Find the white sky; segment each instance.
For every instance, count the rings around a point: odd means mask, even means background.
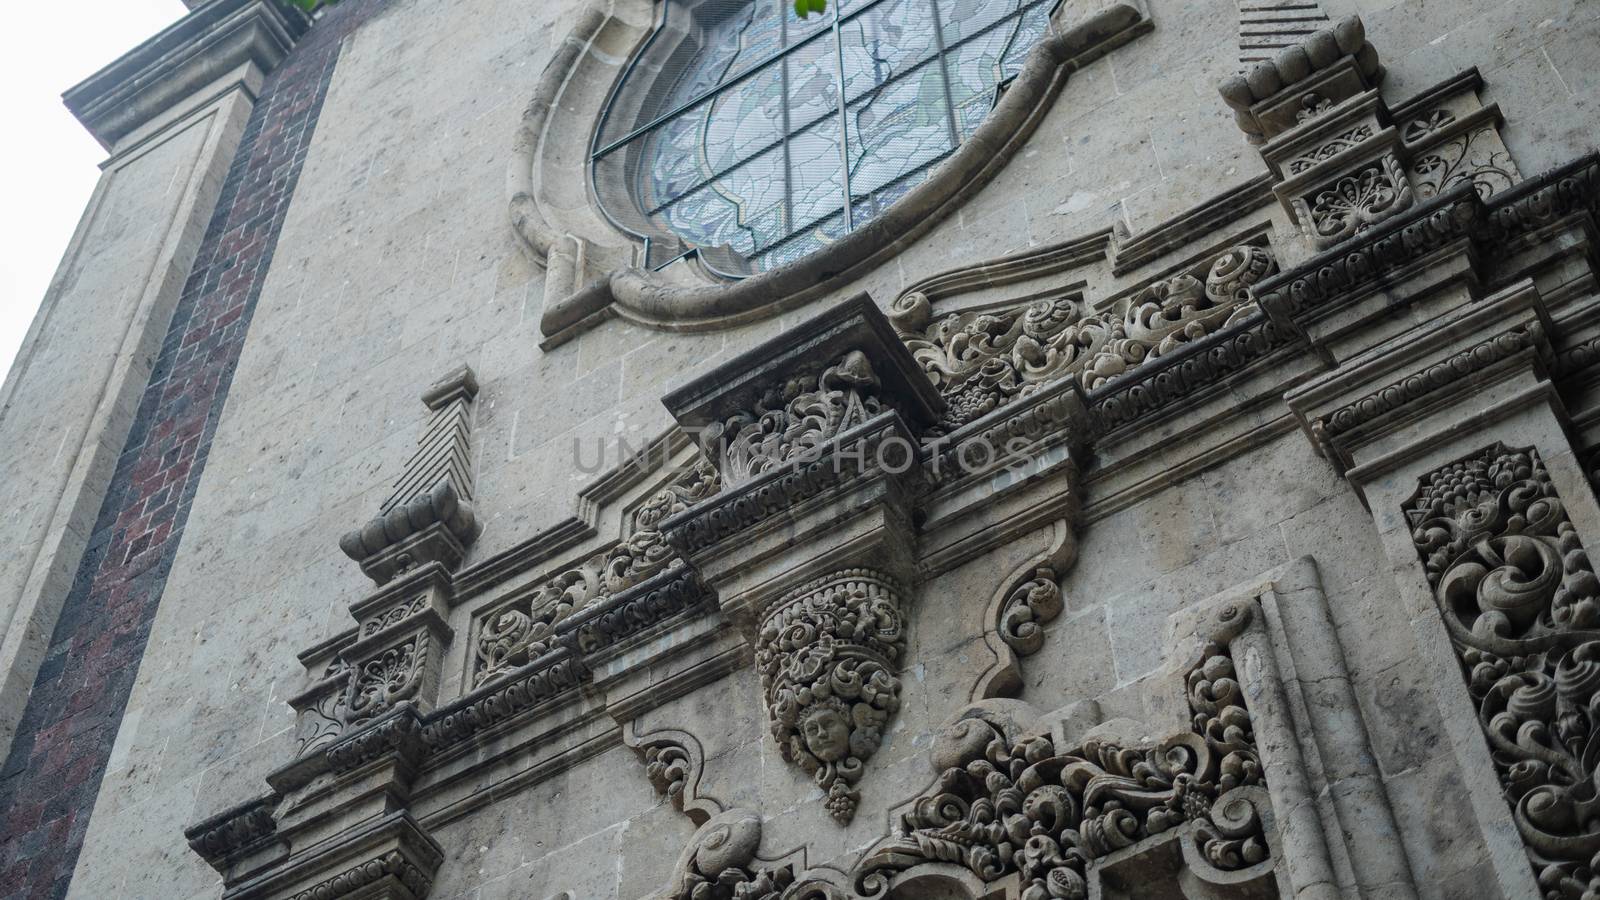
[[[186,11],[181,0],[48,0],[29,2],[6,2],[4,39],[0,44],[0,176],[0,374],[8,371],[98,178],[98,165],[107,155],[62,105],[59,94],[181,17]]]

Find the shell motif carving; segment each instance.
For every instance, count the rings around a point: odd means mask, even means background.
[[[1405,507],[1417,549],[1458,657],[1485,736],[1493,752],[1504,792],[1545,897],[1555,900],[1587,900],[1600,895],[1600,769],[1600,582],[1536,451],[1497,445],[1428,474]]]

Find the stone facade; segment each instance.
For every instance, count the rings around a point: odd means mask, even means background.
[[[617,76],[655,26],[650,2],[348,0],[306,17],[272,0],[212,0],[66,97],[113,157],[0,402],[10,540],[0,661],[0,898],[914,900],[1149,898],[1589,898],[1600,895],[1600,833],[1595,824],[1600,585],[1585,549],[1600,541],[1600,153],[1600,5],[1586,0],[1323,0],[1319,3],[1068,0],[972,139],[875,221],[792,265],[726,282],[684,258],[656,272],[595,204],[586,152]]]

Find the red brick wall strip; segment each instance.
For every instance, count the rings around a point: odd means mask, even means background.
[[[209,451],[251,319],[332,76],[342,39],[381,6],[381,0],[348,0],[328,12],[265,81],[233,159],[193,269],[188,278],[107,493],[0,776],[0,899],[64,898],[165,585]]]

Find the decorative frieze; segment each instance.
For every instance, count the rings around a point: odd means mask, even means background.
[[[1131,294],[1122,310],[1092,311],[1081,296],[1071,295],[1038,301],[1009,310],[950,313],[934,321],[929,298],[914,292],[897,297],[889,315],[913,356],[945,399],[946,409],[934,432],[951,432],[1058,379],[1075,375],[1085,389],[1093,389],[1220,329],[1246,311],[1252,286],[1278,270],[1273,254],[1265,244],[1241,244],[1190,265]]]
[[[1544,342],[1542,325],[1536,321],[1526,326],[1512,329],[1457,352],[1421,370],[1345,404],[1311,422],[1312,436],[1330,459],[1337,458],[1336,439],[1384,416],[1402,409],[1430,395],[1459,384],[1476,373],[1526,350],[1540,348]]]
[[[682,561],[661,531],[661,522],[716,494],[723,484],[716,470],[700,459],[677,481],[654,494],[632,517],[630,532],[621,542],[543,580],[530,591],[518,593],[475,617],[471,684],[475,688],[531,662],[552,649],[558,628],[575,615],[585,623],[577,638],[595,649],[637,629],[638,621],[621,624],[618,619],[646,612],[657,621],[670,615],[669,606],[684,610],[698,602],[704,592],[698,581],[682,577]],[[675,569],[679,575],[662,581],[661,575]],[[647,583],[655,586],[643,592],[633,590]]]
[[[1536,450],[1495,445],[1424,475],[1404,511],[1442,619],[1453,643],[1500,776],[1501,784],[1541,887],[1549,897],[1579,900],[1600,891],[1600,876],[1593,859],[1600,837],[1594,818],[1593,760],[1600,732],[1600,582]]]
[[[437,751],[469,739],[481,731],[538,707],[576,688],[586,676],[586,670],[579,659],[562,648],[536,659],[506,676],[436,710],[428,719],[422,730],[424,745],[431,751]]]
[[[810,774],[827,794],[827,811],[843,825],[853,818],[860,795],[854,786],[882,739],[885,722],[899,709],[901,684],[896,674],[905,646],[902,591],[892,576],[867,568],[843,570],[800,588],[772,605],[760,627],[755,652],[771,733],[784,759]]]
[[[431,415],[413,456],[407,463],[390,497],[383,503],[380,514],[363,527],[343,535],[340,548],[380,585],[423,563],[438,562],[453,570],[482,529],[473,506],[473,463],[471,453],[472,408],[479,389],[475,375],[469,367],[461,366],[430,387],[421,398]]]

